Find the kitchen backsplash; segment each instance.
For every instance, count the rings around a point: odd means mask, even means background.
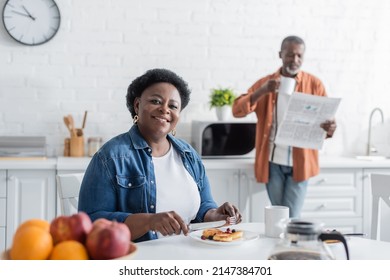
[[[378,115],[373,118],[372,142],[382,154],[390,155],[390,104],[389,100],[390,80],[387,76],[387,67],[390,63],[390,42],[387,28],[390,24],[390,3],[385,0],[366,1],[360,0],[335,1],[255,0],[242,1],[216,0],[183,1],[179,0],[117,1],[96,0],[68,1],[57,0],[62,20],[60,29],[55,37],[46,44],[33,47],[21,45],[12,40],[1,25],[0,34],[0,136],[46,136],[49,156],[62,155],[64,139],[69,134],[62,120],[64,115],[73,114],[77,126],[81,126],[84,111],[88,109],[88,118],[85,130],[85,138],[99,136],[106,140],[129,129],[133,122],[125,105],[126,90],[132,80],[150,68],[163,67],[175,71],[187,81],[192,91],[191,103],[183,110],[177,135],[191,142],[191,120],[216,120],[215,112],[208,107],[210,88],[221,86],[231,87],[238,93],[244,92],[259,78],[276,70],[281,64],[278,54],[281,41],[287,35],[295,34],[304,38],[307,47],[303,69],[319,77],[325,84],[329,95],[342,98],[337,115],[338,129],[333,139],[327,140],[321,153],[335,155],[364,154],[366,150],[369,118],[370,112],[377,106],[384,111],[385,123],[381,124]],[[0,5],[4,6],[5,0],[0,0]]]

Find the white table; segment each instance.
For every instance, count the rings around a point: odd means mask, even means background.
[[[264,237],[264,223],[243,223],[232,227],[234,228],[259,233],[260,237],[256,240],[250,241],[237,246],[227,246],[211,245],[200,242],[188,236],[180,235],[172,236],[150,241],[137,243],[138,250],[134,257],[137,260],[232,260],[266,260],[277,242],[281,241],[278,239]],[[350,237],[348,243],[351,260],[390,260],[390,242],[382,242],[359,237]],[[334,244],[329,246],[337,259],[345,259],[345,254],[341,244]]]

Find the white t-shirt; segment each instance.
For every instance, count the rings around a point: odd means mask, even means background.
[[[287,92],[285,93],[279,92],[276,105],[274,109],[273,118],[269,141],[270,148],[269,159],[270,161],[280,165],[291,166],[293,165],[292,160],[292,147],[283,145],[275,145],[274,141],[276,137],[277,131],[283,119],[284,115],[286,111],[290,96],[291,96],[292,92]],[[292,87],[293,89],[295,86],[295,82]]]
[[[156,213],[168,211],[174,211],[179,214],[186,224],[195,218],[200,206],[200,196],[198,188],[193,178],[184,167],[182,160],[178,152],[171,146],[167,154],[161,157],[153,157],[154,168],[156,180]]]

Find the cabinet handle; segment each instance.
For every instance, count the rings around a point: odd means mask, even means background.
[[[327,182],[327,179],[325,178],[323,178],[319,180],[318,183],[318,184],[322,184]]]
[[[325,209],[326,208],[326,204],[322,204],[318,206],[317,209],[318,210]]]

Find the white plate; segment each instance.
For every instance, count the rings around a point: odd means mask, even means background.
[[[207,244],[219,246],[234,246],[241,245],[248,242],[253,241],[259,238],[259,234],[257,233],[243,230],[243,237],[240,238],[230,242],[223,242],[210,240],[206,239],[204,241],[201,237],[203,232],[203,230],[197,230],[199,231],[194,231],[189,234],[190,237],[197,241]],[[227,229],[221,228],[221,230],[225,230]]]

